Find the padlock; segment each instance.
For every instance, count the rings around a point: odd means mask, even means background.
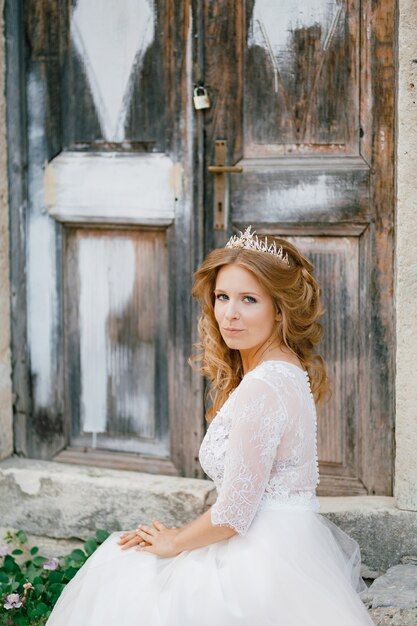
[[[196,110],[205,109],[210,108],[210,101],[207,92],[206,88],[201,86],[197,86],[194,90],[194,97],[193,95],[194,106]]]

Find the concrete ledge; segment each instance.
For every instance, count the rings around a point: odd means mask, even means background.
[[[110,532],[133,528],[139,523],[159,518],[168,525],[180,525],[188,522],[205,511],[216,499],[216,490],[212,481],[149,474],[12,457],[0,463],[0,526],[24,530],[30,534],[53,539],[84,539],[95,534],[95,528],[104,528]],[[394,498],[375,496],[356,496],[352,497],[320,497],[321,512],[357,541],[361,548],[364,577],[375,578],[390,567],[399,563],[403,557],[417,555],[417,513],[398,509]]]
[[[373,578],[394,565],[398,564],[403,557],[417,555],[417,512],[401,510],[397,506],[394,498],[379,496],[353,496],[355,497],[332,498],[320,497],[321,508],[320,512],[336,524],[359,543],[361,549],[362,561],[370,571],[369,577]]]
[[[184,524],[205,511],[215,500],[216,494],[213,482],[198,479],[164,476],[51,462],[15,457],[0,462],[0,526],[20,528],[32,534],[64,539],[73,538],[85,539],[94,534],[96,528],[104,528],[111,532],[136,527],[138,523],[146,523],[157,517],[170,526]]]

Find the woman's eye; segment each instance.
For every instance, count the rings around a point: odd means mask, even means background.
[[[225,294],[218,294],[215,296],[217,300],[220,300],[227,299],[227,295]]]
[[[256,299],[250,296],[245,296],[244,300],[247,300],[253,303],[256,303]]]

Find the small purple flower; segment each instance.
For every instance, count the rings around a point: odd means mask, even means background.
[[[15,593],[13,593],[8,595],[6,599],[6,603],[4,603],[4,608],[8,610],[10,609],[17,608],[21,607],[22,605],[19,594]]]
[[[7,546],[4,545],[0,546],[0,557],[2,557],[6,556],[9,552],[9,547]]]
[[[43,569],[48,570],[54,571],[58,569],[59,565],[59,560],[56,558],[54,557],[50,559],[43,564]]]

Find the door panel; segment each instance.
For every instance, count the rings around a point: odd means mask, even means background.
[[[169,456],[168,395],[161,390],[168,389],[167,353],[168,349],[167,329],[168,325],[167,251],[165,232],[158,231],[91,229],[68,229],[66,233],[66,320],[68,384],[68,413],[72,416],[71,433],[71,446],[91,446],[91,437],[87,433],[97,433],[97,447],[101,449]]]
[[[200,472],[196,450],[203,433],[201,379],[186,362],[191,352],[195,311],[189,296],[198,251],[193,236],[200,228],[200,214],[192,209],[194,203],[192,139],[192,26],[190,4],[158,0],[111,0],[99,6],[94,0],[27,0],[21,25],[27,63],[21,83],[26,86],[26,101],[29,172],[28,189],[28,317],[31,369],[29,373],[33,400],[33,415],[26,415],[18,446],[30,456],[75,462],[105,464],[144,471],[193,476]]]
[[[349,485],[352,493],[365,495],[367,492],[357,472],[361,444],[360,437],[361,395],[364,387],[359,375],[359,364],[361,356],[361,335],[360,321],[366,311],[366,302],[361,302],[357,285],[362,281],[360,264],[362,240],[366,233],[360,237],[350,236],[286,237],[293,243],[311,260],[322,289],[322,299],[325,311],[322,321],[324,333],[320,351],[326,362],[331,384],[331,396],[324,406],[318,410],[318,451],[320,462],[320,470],[324,477],[342,477],[349,480]],[[328,478],[323,478],[324,482],[320,489],[328,488]]]
[[[262,0],[248,0],[244,3],[223,2],[206,0],[203,5],[207,36],[205,50],[205,83],[214,105],[205,113],[206,163],[215,164],[214,145],[221,140],[228,147],[225,164],[240,167],[241,173],[226,174],[224,205],[229,212],[225,231],[212,219],[219,206],[213,207],[213,173],[206,172],[206,247],[223,246],[230,235],[251,225],[259,233],[289,237],[315,264],[327,310],[324,320],[325,335],[321,350],[326,360],[333,388],[332,400],[319,409],[319,456],[321,476],[320,494],[392,493],[393,398],[393,362],[388,355],[393,339],[392,287],[393,283],[393,92],[393,3],[340,0],[295,1],[286,4]]]
[[[305,154],[346,153],[355,152],[355,137],[358,125],[359,96],[357,71],[359,54],[358,1],[334,0],[330,1],[314,0],[278,4],[269,0],[246,2],[246,37],[244,107],[245,156],[268,156],[299,153]]]

